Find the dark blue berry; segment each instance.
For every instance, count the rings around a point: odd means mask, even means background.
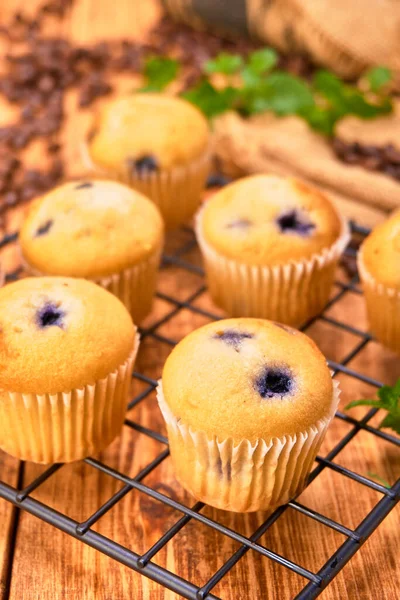
[[[74,188],[77,190],[83,189],[90,188],[93,186],[93,183],[89,182],[84,182],[79,184]]]
[[[38,311],[37,316],[37,321],[40,328],[46,328],[51,326],[55,326],[63,328],[63,318],[66,313],[53,303],[48,302],[43,308]]]
[[[217,333],[214,338],[222,341],[232,347],[238,352],[241,344],[244,339],[251,339],[255,336],[247,332],[243,332],[232,330],[225,330],[225,331]]]
[[[152,172],[157,171],[159,167],[157,159],[151,155],[145,155],[137,159],[128,159],[128,165],[131,171],[141,176],[145,175]]]
[[[208,177],[206,185],[207,188],[218,187],[222,187],[232,182],[232,178],[231,178],[219,173],[215,173],[217,174],[212,174]]]
[[[262,398],[267,398],[282,397],[291,393],[294,387],[294,383],[292,375],[288,368],[284,367],[267,367],[255,381],[255,387]]]
[[[47,234],[53,225],[53,220],[49,220],[46,222],[37,229],[35,233],[34,237],[39,237]]]
[[[226,228],[233,229],[239,229],[244,230],[251,226],[252,222],[249,220],[245,218],[240,218],[236,220],[231,222],[227,225],[226,224]]]
[[[315,224],[309,219],[308,215],[298,210],[294,209],[283,213],[278,217],[276,221],[281,232],[284,233],[295,233],[302,236],[308,236],[315,227]]]

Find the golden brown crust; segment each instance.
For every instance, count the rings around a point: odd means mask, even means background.
[[[316,190],[295,179],[268,175],[257,175],[245,178],[228,186],[214,195],[208,202],[199,217],[202,234],[205,240],[219,253],[228,258],[235,259],[242,263],[258,265],[272,265],[308,259],[328,248],[339,238],[342,232],[341,220],[335,209],[328,199]],[[293,214],[295,210],[301,226],[310,227],[307,233],[290,230],[282,231],[277,221],[280,217]]]
[[[376,282],[393,289],[400,290],[400,211],[398,211],[384,222],[376,227],[363,243],[360,252],[360,260],[362,260],[363,266]]]
[[[176,346],[167,360],[163,372],[162,381],[165,400],[175,417],[196,431],[203,431],[209,436],[216,436],[221,440],[232,437],[236,442],[245,439],[252,441],[295,434],[303,431],[329,415],[332,407],[333,388],[332,381],[325,359],[312,340],[305,335],[290,328],[283,328],[267,320],[236,318],[209,324],[191,333]],[[290,375],[290,391],[282,395],[261,396],[259,384],[265,374],[273,369]]]
[[[163,223],[160,213],[153,203],[141,194],[119,183],[106,180],[92,180],[87,178],[61,185],[33,203],[20,233],[20,244],[23,256],[29,266],[44,274],[94,278],[113,274],[135,265],[153,255],[162,246],[163,236]]]
[[[93,383],[111,373],[127,359],[134,346],[136,330],[129,314],[120,301],[111,294],[93,283],[79,279],[43,277],[24,279],[6,286],[0,290],[0,390],[15,392],[41,394],[68,391]],[[62,313],[57,325],[40,326],[40,316],[49,305]]]
[[[131,162],[146,156],[153,157],[161,170],[169,169],[197,158],[205,152],[209,143],[209,127],[207,121],[200,111],[185,100],[163,94],[149,93],[141,93],[121,97],[107,105],[96,121],[94,132],[88,144],[88,149],[91,160],[99,167],[117,174],[125,174]]]

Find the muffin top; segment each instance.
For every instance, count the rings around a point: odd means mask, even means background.
[[[89,136],[88,149],[90,157],[96,165],[124,174],[133,172],[139,176],[154,171],[175,167],[197,158],[206,150],[209,142],[209,129],[207,120],[198,109],[183,99],[155,93],[140,93],[118,98],[109,104],[96,120]]]
[[[112,372],[127,359],[134,346],[136,329],[127,310],[117,298],[99,286],[89,281],[69,278],[38,277],[25,279],[7,285],[0,290],[0,389],[13,392],[42,394],[68,391],[91,384]]]
[[[143,195],[121,184],[112,181],[83,179],[78,181],[65,183],[33,202],[20,233],[20,244],[23,256],[30,266],[44,274],[86,277],[106,276],[120,271],[136,264],[150,256],[161,246],[163,237],[163,222],[157,207]]]
[[[377,281],[389,287],[400,289],[400,211],[398,211],[383,223],[379,224],[367,238],[361,246],[360,255],[364,267]]]
[[[293,178],[283,178],[273,175],[255,175],[240,180],[227,186],[211,197],[200,214],[199,221],[200,235],[219,253],[228,258],[238,260],[243,263],[258,265],[272,265],[305,259],[328,248],[340,237],[343,227],[340,217],[330,201],[316,190]]]
[[[191,333],[176,346],[166,361],[162,378],[163,390],[166,402],[176,418],[197,431],[204,431],[210,436],[216,435],[220,440],[231,437],[238,441],[244,438],[254,441],[259,438],[278,437],[303,431],[331,412],[333,397],[333,383],[324,357],[311,339],[294,329],[265,320],[249,318],[234,318],[209,324]]]

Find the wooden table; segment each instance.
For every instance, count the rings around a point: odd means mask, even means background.
[[[104,600],[177,598],[174,594],[26,513],[0,500],[0,600],[42,600],[89,599]],[[326,599],[394,599],[399,597],[400,577],[398,550],[400,543],[399,512],[397,508],[385,521],[321,596]],[[121,0],[117,3],[104,0],[78,0],[75,7],[62,24],[53,23],[51,33],[62,33],[82,42],[118,36],[143,36],[159,14],[154,1]],[[95,530],[140,553],[148,549],[179,517],[178,513],[133,490],[94,526]],[[236,543],[202,525],[191,522],[155,557],[155,562],[200,585],[208,579],[238,547]],[[80,521],[86,518],[120,488],[117,482],[82,463],[64,466],[32,496]],[[290,509],[261,539],[262,544],[314,571],[318,570],[344,540],[343,536]],[[280,600],[293,597],[306,582],[273,562],[250,551],[212,592],[226,599],[266,598]],[[302,503],[352,528],[357,526],[382,495],[326,469],[300,497]],[[360,432],[337,458],[337,462],[361,474],[376,473],[391,483],[400,475],[399,454],[387,443],[366,432]],[[106,464],[132,476],[160,452],[161,445],[125,427],[122,435],[100,457]],[[351,366],[391,384],[400,372],[400,360],[375,343],[370,343]],[[68,100],[69,116],[62,135],[70,174],[81,171],[79,143],[88,125],[89,113],[75,111],[76,99],[72,92]],[[356,343],[355,337],[345,332],[335,333],[331,325],[321,322],[311,328],[310,333],[330,358],[340,360]],[[185,299],[199,286],[200,280],[196,275],[189,276],[175,267],[164,270],[160,276],[159,291]],[[142,344],[136,369],[156,379],[171,348],[149,337]],[[20,462],[0,452],[0,479],[14,485],[23,486],[43,471],[43,467]],[[145,480],[147,484],[188,505],[194,502],[176,482],[168,459]],[[206,508],[203,513],[247,535],[251,534],[263,520],[263,514],[237,515]],[[208,320],[184,309],[158,331],[177,340]],[[362,329],[366,324],[362,298],[349,293],[340,305],[329,314]],[[164,427],[153,395],[128,415],[143,424],[164,433]],[[352,399],[375,393],[369,387],[344,376],[339,376],[343,390],[341,406]],[[335,419],[321,450],[321,455],[325,454],[350,427]],[[13,0],[0,6],[0,19],[3,23],[16,8],[25,6],[24,0]],[[172,307],[166,302],[157,298],[153,313],[145,324],[153,322]],[[18,260],[14,248],[1,253],[7,269],[11,270]],[[28,151],[29,160],[40,164],[43,153],[39,143]],[[12,232],[18,225],[22,215],[18,212],[8,218],[7,229]],[[0,107],[0,123],[7,121],[13,109],[2,103]],[[207,294],[202,294],[196,302],[199,307],[212,308]],[[183,242],[186,234],[182,233],[169,238],[169,247]],[[121,89],[132,89],[132,79],[123,78],[117,83]],[[366,412],[361,408],[353,412],[358,417]],[[139,393],[140,387],[136,384],[132,393]],[[196,261],[200,258],[193,254],[190,258]]]

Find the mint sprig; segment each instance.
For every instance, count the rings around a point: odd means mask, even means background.
[[[364,91],[353,85],[344,82],[334,74],[326,70],[317,71],[311,81],[293,75],[278,68],[278,53],[271,48],[264,48],[249,54],[245,60],[240,54],[221,53],[204,64],[202,77],[198,83],[181,95],[195,105],[209,118],[230,110],[235,110],[246,117],[269,110],[278,116],[297,115],[306,121],[311,128],[326,136],[334,136],[336,123],[347,115],[355,115],[363,119],[370,119],[392,112],[392,101],[383,91],[392,78],[390,70],[384,67],[376,67],[368,71],[364,77],[368,84],[368,90]],[[142,91],[161,91],[178,76],[180,68],[179,62],[171,58],[151,57],[145,61],[144,75],[147,82]],[[226,85],[216,87],[214,78],[215,74],[223,74],[226,79]]]
[[[391,77],[390,70],[379,66],[366,74],[370,89],[366,92],[353,85],[349,85],[328,70],[320,70],[316,72],[311,82],[278,69],[278,54],[272,48],[265,48],[251,53],[245,61],[237,54],[222,53],[213,60],[205,63],[203,80],[194,89],[186,92],[185,97],[199,107],[209,117],[233,109],[246,116],[268,111],[272,112],[278,116],[297,115],[304,119],[310,127],[326,136],[333,136],[337,122],[347,115],[355,115],[363,119],[369,119],[392,112],[392,102],[388,97],[380,93]],[[216,73],[222,73],[228,77],[227,92],[214,87],[208,77]],[[236,77],[235,84],[232,83],[231,75]]]
[[[398,379],[394,386],[384,386],[377,391],[378,400],[374,399],[363,399],[354,401],[348,404],[345,408],[346,410],[358,406],[369,406],[385,410],[387,413],[385,417],[379,425],[380,428],[390,428],[400,435],[400,379]]]

